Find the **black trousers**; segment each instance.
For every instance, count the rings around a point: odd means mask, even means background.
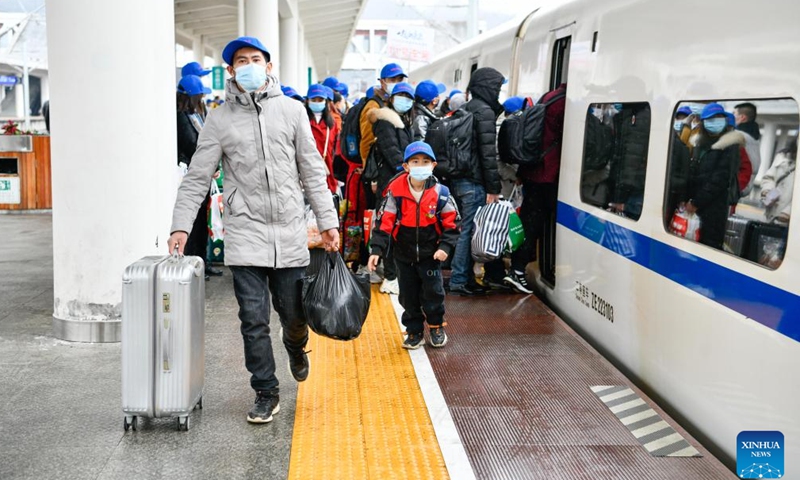
[[[511,255],[511,265],[513,269],[524,272],[528,263],[537,260],[537,243],[539,254],[542,252],[543,244],[539,242],[544,235],[546,223],[556,216],[558,183],[535,183],[525,181],[523,185],[523,202],[520,212],[520,217],[525,233],[525,240],[518,250]]]
[[[405,310],[402,316],[402,322],[408,333],[423,333],[425,321],[430,326],[442,325],[445,311],[444,301],[445,297],[440,262],[430,258],[417,263],[407,263],[395,259],[395,264],[397,268],[397,277],[399,285],[399,301]]]
[[[270,335],[270,294],[272,297],[272,304],[277,312],[283,329],[283,342],[288,354],[298,353],[304,348],[308,340],[308,328],[302,306],[302,280],[306,271],[306,267],[279,269],[244,266],[231,266],[234,283],[234,290],[239,306],[239,316],[241,323],[241,333],[243,337],[246,368],[251,374],[251,387],[255,390],[278,394],[278,380],[275,374],[275,363]]]

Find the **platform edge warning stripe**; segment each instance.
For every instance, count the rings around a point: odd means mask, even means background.
[[[650,455],[658,457],[702,457],[701,453],[694,447],[653,409],[649,407],[642,407],[647,404],[636,392],[624,385],[601,385],[589,387],[592,391],[634,436]]]

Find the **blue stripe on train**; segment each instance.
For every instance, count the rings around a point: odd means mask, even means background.
[[[800,341],[800,296],[765,283],[668,245],[563,203],[559,201],[557,216],[558,223],[594,242],[648,269],[795,340]]]

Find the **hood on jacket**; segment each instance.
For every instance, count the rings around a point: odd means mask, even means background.
[[[760,131],[759,127],[757,123],[753,121],[750,121],[739,124],[735,129],[745,132],[756,140],[760,140]]]
[[[387,107],[373,109],[368,111],[368,121],[373,124],[380,120],[388,121],[390,123],[396,128],[401,129],[405,128],[405,124],[399,114],[391,108]]]
[[[746,143],[745,135],[741,132],[733,130],[722,135],[711,147],[712,149],[717,150],[723,150],[731,146],[735,145],[744,146]]]
[[[467,88],[472,96],[481,100],[489,105],[495,113],[499,115],[504,110],[498,100],[499,94],[504,81],[504,77],[500,72],[493,68],[489,67],[484,67],[478,69],[473,73]]]
[[[246,106],[250,106],[250,93],[241,91],[233,78],[226,80],[225,99],[226,104]],[[267,76],[266,89],[256,94],[256,102],[264,98],[270,98],[283,95],[278,78],[271,74]]]

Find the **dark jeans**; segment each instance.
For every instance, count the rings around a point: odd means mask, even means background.
[[[511,254],[511,267],[515,270],[524,272],[528,263],[536,260],[537,244],[542,238],[545,228],[545,223],[556,216],[557,200],[557,183],[535,183],[525,181],[523,185],[523,201],[520,211],[520,217],[525,233],[525,240],[518,250]],[[542,252],[542,245],[539,245],[539,252]]]
[[[408,333],[422,333],[425,321],[430,326],[442,325],[445,311],[444,302],[445,296],[440,263],[432,258],[418,263],[407,263],[396,260],[397,274],[399,286],[399,302],[405,310],[402,316],[402,322]]]
[[[200,206],[191,231],[188,237],[184,250],[185,255],[199,256],[206,262],[208,243],[208,226],[207,219],[210,196],[206,195]]]
[[[453,255],[451,269],[450,288],[474,283],[473,260],[471,254],[471,242],[474,229],[474,218],[479,207],[485,205],[486,199],[486,193],[483,186],[466,179],[455,179],[450,182],[450,190],[457,204],[461,217],[462,223],[461,231]]]
[[[244,266],[231,266],[234,283],[234,291],[240,308],[239,315],[244,345],[246,368],[251,374],[251,386],[255,390],[278,394],[278,381],[275,375],[275,363],[270,335],[270,293],[283,329],[283,342],[290,355],[303,350],[308,340],[308,329],[302,307],[301,290],[306,267],[278,269]]]

